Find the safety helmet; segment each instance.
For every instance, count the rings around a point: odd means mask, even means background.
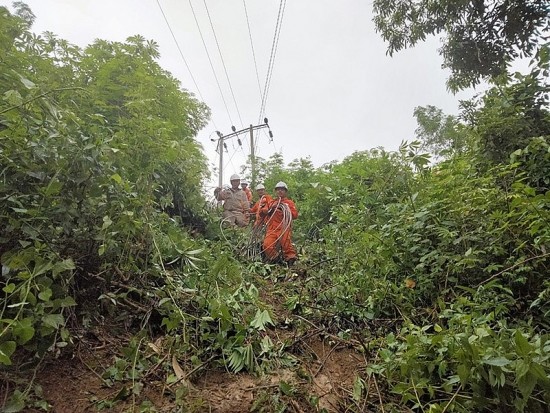
[[[258,184],[255,189],[258,190],[265,189],[265,186],[262,184]]]
[[[237,174],[233,174],[232,176],[231,174],[230,181],[236,180],[240,180],[240,176]]]
[[[282,188],[286,189],[287,191],[288,189],[288,187],[286,183],[282,181],[281,181],[276,184],[275,189]]]
[[[242,184],[247,185],[248,185],[248,182],[245,180],[241,180],[241,185],[244,185]]]

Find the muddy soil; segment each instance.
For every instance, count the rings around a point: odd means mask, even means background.
[[[260,412],[341,412],[378,411],[378,399],[368,383],[368,396],[360,403],[353,399],[354,384],[358,377],[365,379],[366,361],[359,343],[337,337],[302,317],[297,318],[284,308],[279,295],[262,293],[262,300],[271,306],[279,324],[267,332],[275,345],[285,342],[287,351],[296,361],[291,367],[281,367],[263,374],[232,373],[212,363],[206,363],[198,369],[186,371],[186,363],[173,359],[170,364],[170,355],[164,355],[158,365],[152,367],[138,381],[144,385],[134,394],[132,380],[108,381],[101,376],[114,363],[131,336],[113,335],[114,329],[97,330],[76,340],[74,348],[62,352],[58,358],[49,358],[37,368],[34,383],[41,387],[41,398],[50,406],[49,411],[59,413],[97,412],[202,412],[235,413],[255,411]],[[0,384],[0,411],[18,381],[6,376],[5,384]],[[163,338],[159,337],[154,343],[144,343],[143,348],[148,350],[161,348]],[[166,378],[169,372],[182,379],[168,386]],[[292,326],[299,323],[303,326],[301,331],[294,330]],[[39,408],[23,410],[29,412],[44,412]],[[169,365],[172,371],[166,371]]]

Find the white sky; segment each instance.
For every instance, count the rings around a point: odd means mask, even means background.
[[[363,0],[289,0],[286,4],[265,112],[274,134],[274,141],[270,144],[266,134],[259,134],[258,155],[267,158],[276,151],[282,151],[286,163],[298,158],[309,156],[316,167],[333,160],[340,160],[356,151],[382,146],[389,150],[395,150],[402,140],[413,140],[416,125],[412,110],[417,106],[433,105],[450,114],[456,114],[459,100],[471,97],[474,91],[465,91],[455,96],[446,91],[445,81],[449,73],[441,69],[442,58],[436,53],[440,42],[434,38],[391,57],[386,55],[386,46],[374,29],[372,18],[372,2]],[[212,109],[212,122],[197,136],[213,166],[218,163],[215,145],[209,139],[217,129],[226,134],[231,132],[230,116],[237,129],[258,124],[261,101],[245,14],[242,0],[207,0],[207,4],[243,124],[239,120],[206,11],[204,0],[191,0],[229,111],[226,110],[193,16],[189,0],[159,0],[206,104]],[[99,38],[114,41],[122,41],[137,33],[159,43],[161,56],[160,64],[182,82],[182,86],[198,96],[198,92],[181,57],[156,0],[25,0],[37,17],[32,31],[39,33],[48,30],[72,43],[83,47]],[[280,0],[246,0],[261,87],[264,87]],[[238,150],[237,142],[228,142],[229,153],[225,154],[224,182],[228,182],[229,175],[239,171],[249,150],[248,138],[244,135],[242,150]],[[0,5],[10,6],[11,1],[0,0]]]

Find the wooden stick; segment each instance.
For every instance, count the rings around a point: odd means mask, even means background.
[[[550,252],[544,254],[528,258],[505,269],[496,274],[481,282],[477,285],[478,287],[488,282],[502,274],[518,266],[535,259],[544,257],[550,255]]]
[[[381,394],[377,383],[376,377],[373,374],[372,378],[373,376],[375,387],[376,389],[378,394],[380,406],[382,411],[382,413],[385,413],[384,407]]]
[[[314,374],[313,378],[314,377],[316,377],[324,366],[328,360],[328,359],[332,353],[334,351],[340,346],[338,345],[334,345],[330,350],[317,370]]]

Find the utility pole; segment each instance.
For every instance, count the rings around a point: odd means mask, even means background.
[[[219,137],[218,142],[218,148],[220,157],[219,158],[219,172],[220,170],[219,177],[219,188],[222,188],[223,182],[222,172],[223,166],[223,147],[224,143],[223,142],[222,135],[219,131],[218,134]]]
[[[255,186],[256,181],[255,166],[255,159],[254,146],[253,125],[251,124],[249,128],[250,136],[250,150],[251,172],[251,181],[250,185],[252,191]]]
[[[259,125],[253,126],[252,124],[247,128],[237,131],[233,125],[232,128],[233,132],[227,135],[223,135],[220,131],[216,131],[218,136],[217,143],[218,141],[217,147],[220,155],[219,166],[219,187],[221,188],[223,184],[223,149],[227,147],[224,141],[230,139],[248,131],[250,135],[250,150],[251,172],[251,188],[255,187],[256,173],[256,169],[255,148],[253,132],[260,129],[267,127],[269,136],[272,140],[273,134],[268,123],[268,119],[264,117],[264,123]],[[240,139],[238,139],[239,145],[241,145]],[[211,139],[214,143],[215,139]]]

